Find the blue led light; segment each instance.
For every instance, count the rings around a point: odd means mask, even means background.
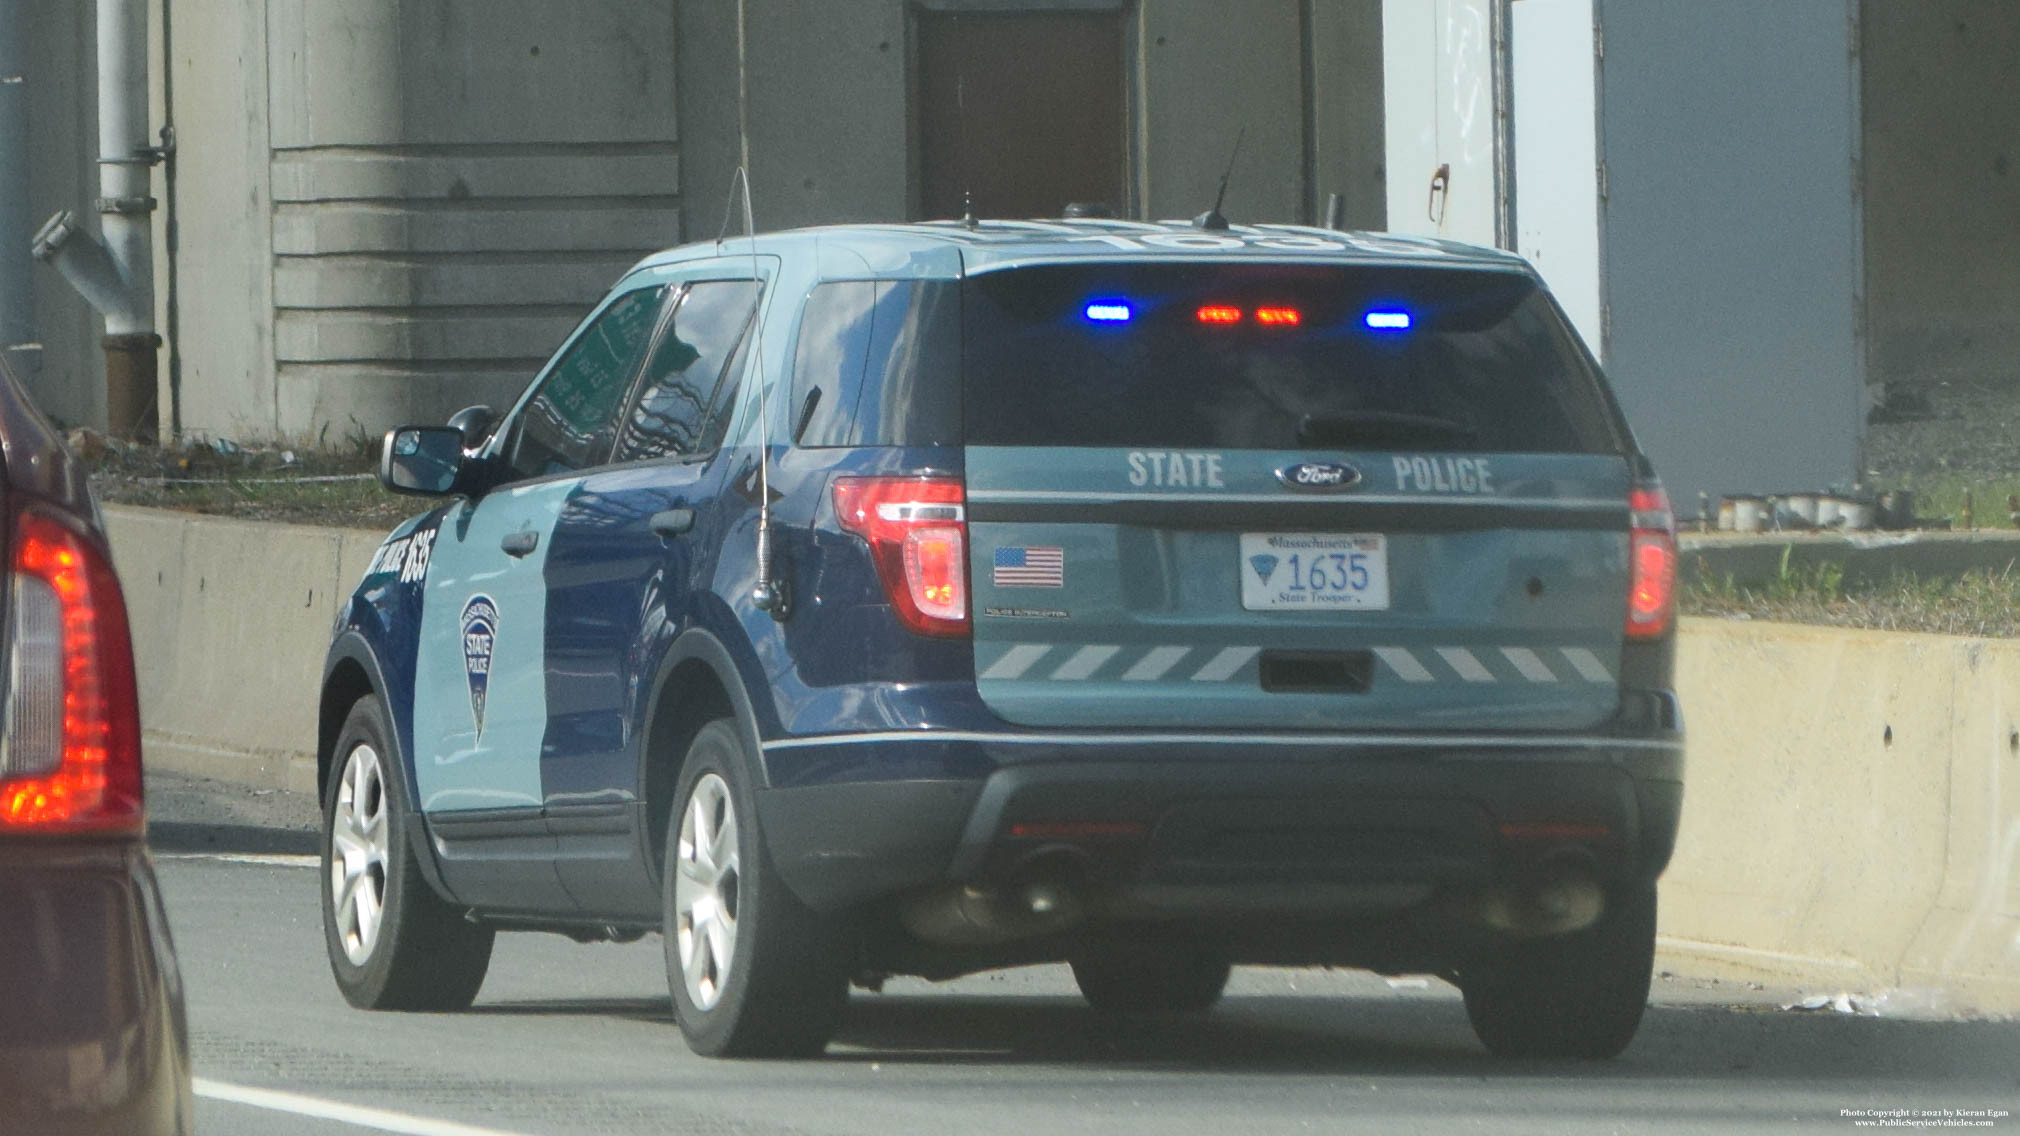
[[[1117,323],[1130,321],[1135,313],[1129,304],[1119,301],[1105,300],[1088,303],[1084,309],[1084,315],[1089,321]]]
[[[1412,317],[1408,312],[1397,310],[1375,310],[1365,313],[1364,322],[1368,328],[1376,330],[1408,330],[1412,325]]]

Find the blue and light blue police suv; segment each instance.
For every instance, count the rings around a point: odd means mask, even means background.
[[[1681,797],[1682,740],[1672,684],[1674,539],[1670,510],[1594,364],[1526,262],[1488,249],[1306,228],[1083,221],[845,226],[685,247],[651,257],[626,274],[502,417],[482,408],[389,434],[381,474],[391,488],[442,500],[388,538],[340,615],[320,700],[327,948],[339,987],[362,1008],[460,1008],[477,994],[497,931],[556,930],[589,941],[662,931],[677,1020],[696,1051],[725,1055],[817,1053],[839,1026],[850,984],[1066,960],[1092,1005],[1105,1012],[1202,1012],[1219,997],[1233,964],[1339,965],[1440,975],[1459,986],[1480,1039],[1501,1054],[1611,1056],[1630,1041],[1648,996],[1658,876],[1671,853]]]

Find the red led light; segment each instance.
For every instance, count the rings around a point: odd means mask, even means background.
[[[1301,314],[1298,309],[1285,307],[1263,307],[1257,309],[1255,314],[1258,323],[1271,326],[1297,326],[1301,320]]]
[[[1199,308],[1195,314],[1200,323],[1226,325],[1237,323],[1242,319],[1242,310],[1237,307],[1221,305],[1207,305]]]

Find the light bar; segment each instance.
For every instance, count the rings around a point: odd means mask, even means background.
[[[1221,305],[1209,305],[1198,308],[1195,316],[1199,322],[1210,324],[1237,324],[1242,318],[1242,310],[1237,307]]]
[[[1089,321],[1117,323],[1131,321],[1134,313],[1130,305],[1119,301],[1094,301],[1085,306],[1083,314]]]
[[[1256,310],[1255,315],[1258,323],[1271,326],[1297,326],[1301,320],[1301,313],[1298,309],[1285,307],[1261,307]]]
[[[1397,310],[1376,310],[1367,312],[1363,321],[1368,328],[1378,330],[1407,330],[1413,325],[1412,317],[1408,312]]]

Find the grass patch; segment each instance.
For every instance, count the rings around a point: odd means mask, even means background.
[[[1777,577],[1740,584],[1727,575],[1719,579],[1686,583],[1679,598],[1682,612],[1691,615],[1984,637],[2020,637],[2020,572],[1977,570],[1952,578],[1921,578],[1910,572],[1897,572],[1885,581],[1847,585],[1841,565],[1791,566],[1786,550]]]
[[[389,493],[376,480],[376,456],[356,447],[344,452],[230,449],[222,452],[209,446],[191,446],[177,451],[138,446],[102,449],[86,455],[95,491],[102,502],[164,508],[247,519],[385,530],[426,507],[423,502]]]
[[[1914,493],[1917,516],[1927,520],[1946,521],[1954,528],[2009,528],[2015,526],[2008,503],[2009,497],[2020,500],[2020,478],[1974,477],[1955,474],[1903,474],[1896,477],[1884,479],[1873,488],[1875,495],[1893,489],[1907,489]],[[1965,523],[1965,500],[1968,492],[1971,505],[1970,525]]]

